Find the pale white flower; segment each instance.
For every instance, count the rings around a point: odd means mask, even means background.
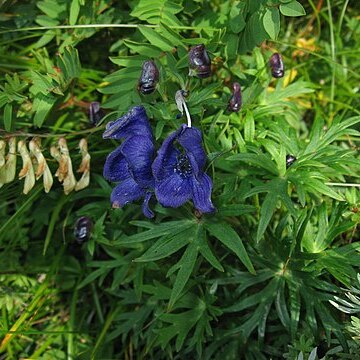
[[[78,170],[77,171],[78,173],[82,173],[82,175],[80,179],[77,183],[75,187],[75,191],[78,191],[88,186],[90,181],[90,162],[91,158],[89,153],[88,152],[88,147],[87,140],[84,138],[80,140],[79,144],[80,152],[82,156],[82,160]]]
[[[29,148],[32,155],[36,158],[37,164],[35,175],[37,181],[42,175],[43,177],[43,182],[45,191],[47,194],[50,190],[53,184],[53,178],[44,156],[42,153],[41,148],[41,142],[40,138],[33,138],[29,143]]]
[[[26,142],[22,140],[21,139],[18,143],[18,150],[22,159],[23,165],[21,170],[19,174],[19,179],[25,178],[24,184],[23,193],[26,194],[32,189],[35,184],[35,175],[32,162],[30,156],[30,155],[26,146]]]
[[[59,181],[63,183],[64,192],[66,195],[73,191],[76,185],[76,180],[73,172],[72,163],[67,145],[65,138],[59,138],[58,143],[58,148],[53,146],[50,150],[51,154],[58,162],[59,166],[56,172],[55,176],[58,177]]]
[[[4,140],[0,140],[0,170],[5,164],[5,158],[6,142]]]
[[[6,157],[6,163],[4,169],[5,174],[6,174],[4,183],[8,183],[13,181],[15,179],[16,173],[17,154],[16,153],[16,138],[14,137],[10,137],[8,141],[9,150],[8,153]]]

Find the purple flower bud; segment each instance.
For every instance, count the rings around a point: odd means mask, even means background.
[[[78,218],[75,224],[74,229],[74,235],[78,243],[81,244],[86,241],[90,238],[91,232],[93,225],[93,223],[91,219],[85,216]]]
[[[286,156],[286,168],[290,167],[293,163],[297,160],[295,156],[289,154],[287,155]]]
[[[139,80],[138,89],[143,95],[147,95],[152,93],[154,92],[159,79],[159,72],[157,67],[153,61],[152,60],[148,60],[143,63],[142,68],[142,72]]]
[[[204,44],[200,44],[192,47],[189,52],[189,66],[190,68],[197,77],[201,78],[205,78],[210,76],[211,74],[211,61],[208,55]]]
[[[272,76],[275,78],[280,78],[284,76],[284,66],[282,58],[280,54],[278,53],[274,53],[271,57],[269,61],[270,66],[271,68]]]
[[[242,99],[241,88],[239,83],[235,82],[234,84],[233,82],[233,92],[232,96],[229,101],[228,108],[230,111],[234,112],[238,112],[240,109],[242,105]]]
[[[94,126],[96,126],[105,115],[104,111],[101,109],[100,104],[99,102],[91,102],[89,108],[89,113],[90,123]]]

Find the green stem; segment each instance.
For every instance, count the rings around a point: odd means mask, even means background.
[[[55,225],[58,219],[63,206],[66,202],[67,200],[67,196],[63,194],[60,199],[53,212],[49,223],[48,229],[45,240],[44,245],[43,251],[43,255],[45,255],[48,247],[52,238],[53,233]]]
[[[334,32],[333,21],[332,12],[331,7],[330,0],[327,0],[328,11],[329,21],[330,35],[331,57],[333,63],[336,63],[336,48]],[[335,95],[335,75],[336,67],[334,64],[332,67],[331,85],[330,94],[330,116],[332,116],[333,110],[333,103]]]
[[[0,32],[0,34],[12,32],[33,31],[55,30],[58,29],[72,29],[101,28],[138,28],[140,24],[82,24],[80,25],[68,25],[48,26],[28,27],[24,28],[12,29],[7,29]],[[216,28],[210,27],[186,26],[168,26],[173,29],[186,30],[205,30],[203,29],[210,30],[217,30]],[[159,25],[150,25],[146,24],[141,26],[144,26],[158,29]]]
[[[99,337],[97,340],[93,350],[91,354],[91,360],[95,360],[96,358],[96,354],[103,342],[104,338],[105,337],[110,326],[116,314],[116,310],[112,310],[107,317],[104,325],[101,332]]]
[[[93,295],[95,306],[99,319],[100,323],[104,323],[104,319],[100,304],[99,298],[94,284],[92,281],[91,286],[91,287]]]
[[[70,360],[74,360],[75,358],[74,345],[74,330],[76,322],[76,308],[78,297],[78,293],[77,286],[76,284],[75,289],[72,298],[70,310],[70,317],[69,326],[70,326],[68,338],[67,351],[67,359]]]

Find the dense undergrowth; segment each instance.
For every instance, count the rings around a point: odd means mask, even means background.
[[[2,0],[0,11],[0,103],[1,111],[0,136],[6,145],[0,174],[5,165],[9,139],[28,142],[36,136],[42,138],[41,149],[53,176],[58,167],[49,149],[65,137],[75,171],[83,159],[77,144],[85,137],[91,158],[90,185],[84,189],[67,193],[55,177],[51,190],[46,194],[41,178],[23,194],[25,180],[17,180],[22,158],[17,152],[16,179],[0,187],[0,359],[295,359],[299,358],[354,359],[360,354],[360,322],[355,314],[360,312],[358,295],[360,198],[359,124],[360,32],[357,1],[234,0],[115,1],[56,0],[30,1]],[[199,214],[191,202],[172,210],[150,201],[156,217],[150,220],[143,216],[139,202],[113,210],[109,200],[113,185],[101,176],[105,158],[120,142],[101,139],[106,123],[123,115],[132,105],[144,105],[158,145],[187,119],[180,116],[174,97],[178,89],[188,90],[187,103],[194,125],[201,130],[208,158],[206,172],[213,180],[212,200],[217,209],[216,214]],[[205,79],[188,76],[188,48],[204,43],[212,61],[212,75]],[[161,76],[154,94],[141,95],[137,87],[143,61],[154,58]],[[80,216],[87,216],[94,222],[89,240],[80,243],[74,236],[74,227]],[[285,65],[285,77],[273,79],[267,62],[274,51],[282,54]],[[232,82],[241,83],[243,106],[239,113],[228,111]],[[96,127],[89,122],[88,108],[93,101],[99,101],[107,116]],[[290,166],[286,161],[287,154],[297,158]]]

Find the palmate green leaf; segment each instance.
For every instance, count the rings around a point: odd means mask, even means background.
[[[333,276],[344,285],[349,286],[352,282],[352,281],[356,276],[356,272],[351,265],[347,261],[347,257],[337,253],[336,251],[328,250],[321,254],[322,256],[318,259],[316,263],[319,269],[326,268],[329,272]]]
[[[290,302],[290,330],[292,337],[295,337],[296,335],[297,330],[300,317],[301,302],[300,299],[300,290],[301,284],[291,279],[287,282],[289,292]]]
[[[176,252],[193,240],[193,239],[196,234],[197,227],[198,226],[194,225],[179,231],[174,234],[168,235],[162,237],[153,245],[140,257],[134,260],[136,262],[144,262],[155,261],[166,257]]]
[[[206,222],[205,227],[209,232],[210,234],[214,236],[237,255],[241,262],[243,263],[250,273],[255,274],[256,272],[251,261],[241,240],[239,236],[236,232],[231,226],[226,223],[222,222],[214,223]]]
[[[107,341],[112,341],[119,338],[122,334],[123,335],[127,336],[131,331],[135,332],[134,337],[141,336],[141,330],[146,326],[145,322],[147,321],[153,310],[154,306],[147,304],[142,304],[142,307],[136,307],[133,311],[127,312],[119,311],[119,315],[117,315],[113,320],[122,323],[107,335]]]
[[[157,341],[161,346],[164,349],[171,339],[176,337],[176,341],[175,345],[176,351],[179,351],[182,347],[185,340],[187,336],[190,331],[195,325],[203,315],[205,309],[202,306],[198,305],[193,309],[177,314],[166,314],[160,315],[159,319],[166,323],[170,323],[171,325],[166,327],[154,330],[158,335]]]
[[[199,245],[198,247],[199,241],[197,236],[192,243],[188,245],[183,255],[176,265],[173,268],[179,269],[177,274],[171,294],[169,302],[168,308],[171,309],[181,294],[181,293],[189,279],[194,268],[198,254],[199,250]],[[168,270],[171,271],[172,269]]]
[[[223,272],[224,270],[218,259],[216,257],[213,252],[209,246],[207,236],[205,229],[201,226],[198,231],[199,245],[199,250],[201,254],[212,266],[218,270]]]
[[[298,80],[284,88],[279,86],[276,89],[276,90],[267,95],[266,100],[266,104],[269,104],[273,106],[279,101],[293,97],[297,97],[301,95],[310,93],[314,92],[314,86],[312,83],[301,80]]]
[[[328,196],[335,199],[339,201],[343,201],[345,200],[342,195],[341,195],[328,186],[324,184],[324,181],[313,177],[308,176],[304,181],[307,189],[316,194],[317,193],[319,193]]]
[[[153,45],[164,51],[172,51],[174,47],[174,43],[173,45],[169,40],[165,38],[156,31],[148,27],[142,26],[140,24],[138,28],[140,31],[149,42]]]
[[[288,309],[285,296],[285,282],[283,278],[282,278],[279,283],[279,287],[275,302],[275,306],[280,320],[284,327],[290,330],[290,318]]]
[[[117,244],[118,243],[125,245],[134,244],[142,242],[162,236],[167,235],[173,235],[179,232],[187,229],[194,226],[194,222],[190,220],[179,220],[175,221],[166,222],[159,224],[155,226],[150,230],[141,232],[125,238],[121,237],[122,238],[115,240]]]
[[[244,137],[245,141],[249,142],[253,142],[255,137],[255,125],[253,113],[252,111],[248,111],[246,114],[245,118],[244,127]]]
[[[77,289],[80,289],[89,284],[101,276],[106,275],[112,270],[106,267],[101,267],[91,273],[78,285]]]
[[[343,331],[341,327],[333,317],[329,310],[323,303],[319,302],[317,302],[316,304],[315,302],[316,314],[317,312],[319,318],[323,325],[328,338],[330,339],[331,337],[331,333],[334,333],[344,350],[344,351],[348,351],[348,346]]]
[[[292,215],[296,216],[297,214],[293,203],[290,198],[288,194],[287,186],[287,180],[282,178],[276,178],[263,185],[259,185],[247,192],[246,197],[249,197],[262,192],[268,192],[261,206],[260,213],[260,217],[259,224],[256,238],[259,242],[269,224],[276,207],[278,199],[279,201],[280,199]]]
[[[217,215],[217,216],[221,217],[236,216],[242,216],[240,215],[255,213],[256,211],[256,207],[251,205],[239,204],[229,204],[231,205],[226,205],[218,208]]]
[[[268,301],[272,302],[275,299],[280,280],[280,277],[273,277],[270,281],[262,290],[256,293],[246,297],[244,297],[238,302],[223,309],[227,313],[238,312],[252,307],[263,302]]]
[[[323,129],[324,125],[324,121],[320,118],[316,118],[310,134],[310,142],[307,146],[303,153],[305,155],[316,153],[323,149],[327,146],[341,137],[346,135],[350,132],[349,128],[359,123],[360,121],[360,116],[355,116],[345,120],[341,120],[340,118],[335,119],[328,130],[325,133]]]
[[[260,218],[256,236],[256,240],[259,242],[265,232],[266,229],[269,224],[273,214],[276,208],[278,199],[278,195],[274,192],[269,192],[265,197],[265,198],[262,203],[260,213]]]
[[[239,154],[233,155],[227,158],[228,161],[239,161],[249,163],[252,165],[258,166],[275,175],[278,175],[278,170],[277,168],[268,155],[264,154],[263,154],[241,153],[243,154]]]
[[[250,308],[258,304],[258,305],[254,311],[252,311],[250,318],[241,325],[234,328],[226,332],[227,335],[233,335],[241,333],[247,339],[255,329],[258,326],[258,333],[260,338],[264,337],[265,333],[266,325],[267,318],[272,305],[275,300],[279,285],[280,278],[277,277],[272,279],[268,285],[264,289],[257,293],[252,295],[241,301],[237,304],[229,307],[224,310],[226,312],[235,312]]]
[[[196,90],[192,91],[190,95],[188,101],[187,99],[190,108],[196,105],[201,104],[208,101],[209,99],[213,98],[215,92],[220,88],[219,84],[215,83],[216,84],[210,84],[204,88],[202,88],[198,91]]]

